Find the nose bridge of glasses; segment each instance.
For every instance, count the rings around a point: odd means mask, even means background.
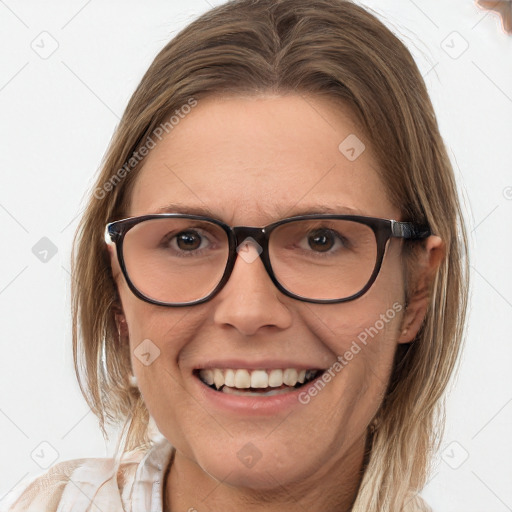
[[[264,229],[265,228],[257,227],[237,226],[232,228],[235,238],[237,252],[245,245],[255,245],[259,255],[266,248],[267,244],[267,236]]]

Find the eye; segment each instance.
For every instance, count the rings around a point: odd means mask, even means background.
[[[318,253],[326,253],[335,247],[342,248],[347,246],[346,242],[343,236],[331,229],[325,228],[320,228],[309,232],[307,235],[307,244],[309,248]]]
[[[332,230],[324,229],[318,229],[308,234],[308,244],[310,248],[318,252],[326,252],[330,250],[334,245],[336,241],[336,236]]]
[[[179,233],[176,237],[176,244],[180,250],[193,250],[197,249],[201,246],[202,238],[198,232],[194,231],[187,231]]]
[[[160,244],[160,247],[176,255],[187,253],[190,255],[195,254],[199,254],[204,249],[211,249],[211,244],[210,239],[202,233],[194,229],[188,229],[176,233],[176,231],[168,233],[162,240]]]

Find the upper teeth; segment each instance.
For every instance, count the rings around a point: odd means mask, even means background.
[[[314,370],[298,370],[291,367],[286,369],[259,370],[237,369],[204,369],[199,372],[200,378],[208,385],[214,385],[218,390],[224,385],[231,387],[242,389],[251,388],[257,388],[278,387],[284,384],[288,386],[294,386],[298,383],[304,383],[307,377],[309,379],[317,372]]]

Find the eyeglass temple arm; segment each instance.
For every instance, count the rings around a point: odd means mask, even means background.
[[[114,245],[116,240],[116,233],[110,230],[111,226],[112,223],[110,223],[105,227],[104,236],[104,240],[107,245]]]
[[[393,237],[411,239],[421,239],[429,237],[431,234],[429,227],[425,226],[420,226],[410,222],[403,222],[399,221],[391,220],[391,231]]]

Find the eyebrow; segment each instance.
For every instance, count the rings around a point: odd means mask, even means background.
[[[322,214],[343,215],[357,215],[368,216],[368,214],[359,209],[342,205],[313,204],[302,208],[295,209],[293,207],[283,211],[282,215],[278,215],[279,218],[290,217],[304,215]],[[156,209],[153,213],[179,213],[191,215],[198,215],[213,218],[218,220],[222,220],[219,215],[209,208],[203,205],[188,205],[177,203],[172,203]]]

